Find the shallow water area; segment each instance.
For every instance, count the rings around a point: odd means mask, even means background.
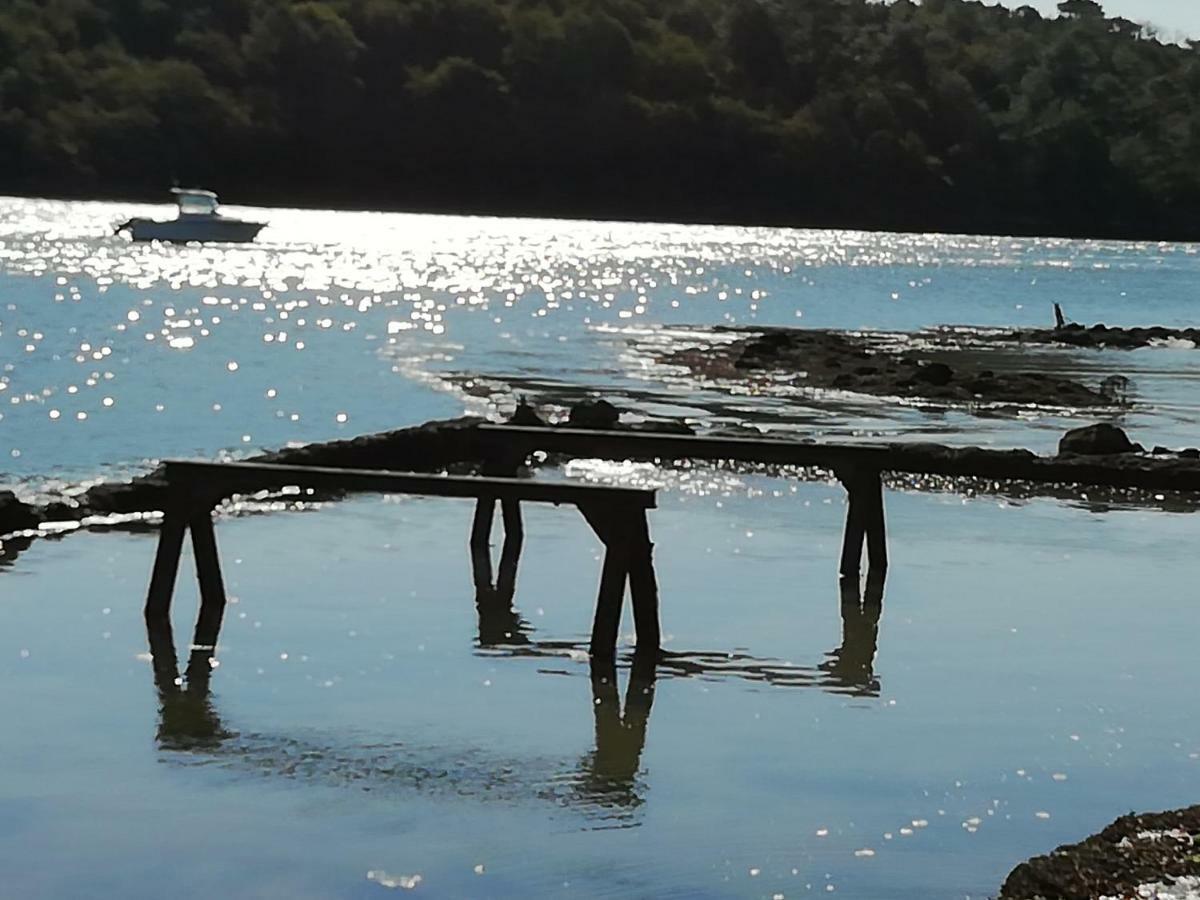
[[[1200,536],[1200,519],[1137,510],[1095,515],[1049,500],[1020,505],[925,494],[890,495],[893,565],[880,615],[840,600],[833,576],[843,510],[840,488],[743,475],[710,492],[666,491],[653,521],[668,661],[627,695],[630,672],[622,664],[617,691],[593,686],[583,651],[599,570],[599,547],[573,509],[530,508],[513,618],[489,621],[476,613],[465,541],[471,507],[463,502],[361,499],[306,513],[222,518],[217,527],[232,601],[206,694],[156,689],[139,610],[155,546],[152,535],[97,534],[36,543],[4,577],[0,622],[0,713],[9,722],[0,787],[0,862],[14,896],[154,896],[369,897],[406,885],[431,896],[797,896],[821,892],[861,898],[989,896],[1016,861],[1092,831],[1128,808],[1165,808],[1190,798],[1200,764],[1200,717],[1180,683],[1197,624],[1194,602],[1164,578]],[[186,557],[175,603],[176,639],[183,656],[197,597]]]

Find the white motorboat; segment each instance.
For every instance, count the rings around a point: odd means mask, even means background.
[[[156,240],[176,242],[200,241],[217,242],[251,242],[266,224],[225,216],[219,212],[217,195],[208,190],[172,188],[179,213],[176,219],[164,221],[139,217],[132,218],[116,227],[115,232],[127,231],[133,240]]]

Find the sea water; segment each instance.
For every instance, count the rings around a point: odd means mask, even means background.
[[[471,508],[460,501],[362,498],[305,512],[225,515],[217,524],[230,600],[215,666],[202,680],[184,678],[197,595],[186,556],[174,607],[180,683],[154,672],[140,610],[154,550],[154,532],[94,532],[35,542],[0,570],[0,897],[368,897],[410,892],[430,896],[987,897],[1020,859],[1086,836],[1123,812],[1192,804],[1200,767],[1200,728],[1191,683],[1197,613],[1189,588],[1200,520],[1144,506],[954,490],[887,493],[892,566],[880,608],[843,599],[834,578],[845,502],[837,485],[704,467],[676,470],[582,462],[560,475],[661,487],[652,520],[668,662],[649,680],[620,665],[615,690],[590,672],[585,652],[601,549],[573,509],[529,508],[513,613],[497,621],[477,612],[466,541]],[[28,497],[141,471],[167,455],[210,458],[418,423],[432,417],[505,412],[521,393],[552,407],[592,394],[611,397],[631,415],[670,415],[704,426],[742,421],[805,435],[1052,448],[1063,428],[1092,419],[1069,409],[978,415],[854,397],[745,395],[660,365],[660,350],[708,338],[702,326],[776,324],[911,331],[947,323],[996,327],[1047,325],[1053,301],[1086,323],[1192,325],[1197,257],[1193,246],[239,209],[271,223],[257,243],[240,247],[132,245],[106,233],[137,206],[10,199],[0,202],[0,482]],[[1019,363],[1084,379],[1131,374],[1137,406],[1114,419],[1145,443],[1196,445],[1193,350],[1177,346],[1132,352],[1036,351]],[[622,623],[622,660],[635,640]]]

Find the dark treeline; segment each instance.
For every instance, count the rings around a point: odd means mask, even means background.
[[[1200,238],[1200,49],[1163,43],[1135,23],[1107,16],[1092,0],[1065,0],[1059,19],[962,0],[880,3],[863,0],[100,0],[0,0],[0,192],[157,197],[170,184],[211,186],[232,201],[635,218]]]

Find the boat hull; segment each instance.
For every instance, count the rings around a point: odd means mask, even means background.
[[[165,221],[137,218],[130,220],[124,227],[135,241],[149,241],[188,242],[192,241],[233,243],[253,241],[265,224],[230,218],[201,216],[194,217],[182,216],[175,220]]]

